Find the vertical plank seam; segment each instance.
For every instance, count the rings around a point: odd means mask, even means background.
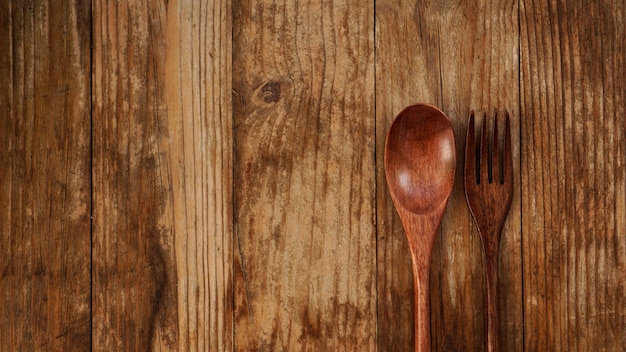
[[[553,212],[552,202],[556,199],[558,200],[558,184],[552,188],[552,177],[548,177],[547,183],[543,172],[542,183],[547,184],[548,194],[548,205],[544,199],[544,211],[549,217],[549,224],[544,224],[544,263],[545,291],[546,297],[550,296],[555,297],[557,290],[556,285],[558,284],[552,263],[557,262],[555,258],[554,240],[552,234],[554,228],[555,216]],[[546,95],[545,110],[544,114],[547,115],[555,109],[556,103],[555,88],[557,84],[555,77],[557,73],[554,55],[554,43],[559,39],[555,37],[554,31],[555,23],[558,23],[558,18],[555,20],[552,16],[558,16],[558,13],[552,13],[550,4],[546,5],[547,11],[548,41],[544,43],[543,48],[544,52],[549,52],[549,62],[545,66],[544,82],[546,91],[552,91],[554,94]],[[555,134],[557,130],[557,125],[556,118],[546,120],[547,136],[547,147],[549,160],[554,160],[548,163],[548,174],[556,176],[557,184],[560,177],[558,166],[558,150],[557,146],[558,138]],[[556,331],[556,319],[554,315],[555,305],[551,305],[546,302],[545,313],[547,320],[547,331]],[[560,337],[548,334],[547,339],[552,348],[557,348]],[[551,78],[551,82],[547,82],[549,74]],[[552,121],[554,126],[549,126]],[[545,228],[548,232],[546,235]]]
[[[89,212],[89,225],[90,243],[89,252],[90,264],[89,310],[89,350],[93,351],[94,347],[93,342],[93,318],[94,312],[93,308],[94,290],[94,277],[93,273],[94,269],[94,257],[93,253],[94,245],[94,227],[93,223],[94,207],[94,161],[94,129],[93,114],[94,104],[93,100],[94,88],[94,81],[93,76],[94,72],[93,63],[93,53],[94,49],[93,40],[94,27],[93,14],[94,9],[93,0],[89,4],[89,81],[89,134]]]
[[[226,93],[227,96],[230,95],[230,137],[229,135],[230,151],[229,159],[230,167],[230,224],[229,228],[230,234],[230,248],[228,256],[230,260],[229,267],[230,293],[231,302],[230,309],[231,318],[230,321],[230,347],[232,352],[235,352],[235,288],[234,269],[235,257],[234,253],[235,243],[235,224],[234,220],[235,212],[235,185],[234,181],[235,173],[235,164],[234,160],[235,156],[234,111],[235,98],[233,100],[234,70],[234,39],[235,35],[234,30],[235,6],[235,2],[226,2],[230,7],[230,51],[230,56],[227,60],[227,63],[230,59],[230,78],[229,87],[231,91]],[[220,116],[222,116],[220,108]]]
[[[231,99],[230,122],[230,135],[231,141],[230,150],[230,156],[231,160],[230,167],[230,184],[231,188],[230,190],[231,202],[230,207],[231,227],[230,225],[231,237],[230,268],[231,274],[230,278],[231,306],[230,312],[231,316],[231,348],[232,352],[236,352],[236,345],[235,334],[236,330],[235,301],[235,276],[234,272],[235,264],[235,241],[237,241],[237,248],[242,264],[243,260],[241,253],[241,248],[239,238],[237,234],[236,216],[235,211],[236,207],[235,188],[235,158],[236,154],[235,131],[235,99]],[[226,93],[234,96],[234,76],[235,72],[234,68],[235,46],[235,13],[239,0],[231,2],[230,14],[231,18],[230,29],[231,37],[230,39],[231,43],[230,62],[231,60],[230,84],[231,92]]]
[[[562,198],[567,205],[569,202],[568,186],[567,149],[567,131],[565,99],[566,91],[564,78],[567,74],[563,72],[565,66],[564,61],[565,49],[563,41],[563,23],[565,19],[556,21],[556,29],[557,41],[555,47],[558,54],[558,66],[560,79],[559,86],[559,94],[560,101],[555,101],[554,107],[555,131],[559,122],[561,125],[561,133],[557,138],[557,143],[561,149],[560,157],[557,153],[557,162],[561,161],[563,165],[557,169],[562,171],[562,197],[557,198],[557,202]],[[561,253],[565,252],[565,258],[561,258],[560,264],[566,267],[560,271],[563,275],[559,292],[563,301],[562,306],[567,316],[569,301],[566,296],[569,290],[569,245],[567,215],[567,206],[566,204],[565,209],[559,209],[558,219],[559,225],[559,229],[564,232],[563,244]],[[567,342],[569,339],[568,319],[565,319],[560,325],[561,337]],[[554,4],[554,13],[559,14],[559,4]],[[560,121],[555,120],[559,118],[556,113],[560,113]],[[565,211],[565,216],[561,215]],[[560,345],[563,346],[563,341]],[[560,143],[558,140],[560,136]]]
[[[597,256],[598,277],[604,271],[601,264],[606,258],[606,251],[602,252],[606,247],[608,232],[608,226],[606,210],[606,196],[599,200],[598,192],[595,192],[597,206],[600,210],[599,218],[603,221],[604,236],[600,237],[600,243],[596,246]],[[595,153],[594,159],[598,160],[601,164],[601,173],[596,169],[596,178],[601,185],[597,188],[604,189],[607,187],[607,161],[608,157],[604,151],[611,142],[606,140],[603,143],[602,148],[598,148],[598,143],[594,143]],[[597,307],[601,314],[599,318],[600,322],[608,332],[610,329],[607,323],[609,313],[607,312],[606,299],[608,292],[608,283],[605,277],[602,281],[604,291],[601,286],[596,297]],[[606,62],[599,69],[600,82],[601,100],[599,103],[599,115],[604,117],[606,112],[605,83],[606,85],[605,68],[608,63]],[[607,118],[602,118],[601,124],[599,128],[603,137],[606,130],[607,122]],[[599,51],[601,56],[604,56],[604,36],[600,36],[599,41]],[[602,342],[603,346],[608,346],[608,337],[609,333],[604,333],[604,338]],[[606,26],[608,22],[603,20],[601,30],[603,33],[607,33]],[[600,159],[598,153],[601,153],[602,157]],[[595,225],[595,230],[599,227]]]
[[[440,31],[438,27],[435,31],[437,38],[436,44],[437,48],[437,60],[439,84],[438,90],[439,96],[435,104],[439,106],[442,111],[446,110],[442,103],[444,102],[443,95],[443,72],[441,61],[441,48]],[[431,349],[434,347],[438,349],[439,335],[432,326],[432,321],[434,316],[433,307],[429,304],[429,323],[428,321],[429,327],[431,345]],[[439,237],[439,248],[443,248],[443,230],[442,223],[440,223],[436,236]],[[439,260],[439,267],[440,279],[442,276],[442,259],[440,255]],[[443,303],[440,307],[439,314],[442,320],[444,320]],[[440,301],[443,302],[443,290],[441,287],[439,290]],[[430,303],[430,298],[433,292],[429,289],[428,300]],[[431,255],[434,248],[434,242],[431,251]],[[442,325],[446,324],[442,321]],[[412,289],[415,290],[415,285]],[[429,272],[428,276],[430,276]]]
[[[13,20],[14,12],[11,0],[8,3],[9,44],[9,64],[11,67],[9,75],[10,75],[10,87],[8,91],[10,103],[10,116],[13,117],[16,113],[15,91],[16,81],[15,59],[16,53],[15,54],[14,25]],[[12,196],[14,192],[13,187],[13,178],[7,183],[9,184],[8,191],[9,196],[8,199],[9,209],[7,213],[7,222],[11,222],[12,212],[12,205],[14,200]],[[7,345],[11,346],[12,337],[14,330],[14,310],[11,308],[8,316],[10,320]],[[9,243],[8,248],[8,257],[12,259],[14,255],[12,246]],[[10,166],[11,178],[12,178],[15,169],[15,163],[13,162]],[[8,291],[11,296],[14,296],[12,287],[9,287]]]
[[[618,171],[624,166],[620,161],[624,155],[623,149],[621,147],[619,132],[618,118],[617,117],[619,110],[619,100],[615,82],[614,80],[611,89],[612,93],[612,102],[617,105],[613,107],[612,122],[613,131],[618,130],[614,138],[613,147],[617,156],[614,161],[615,165],[613,168],[613,180],[619,179]],[[620,231],[619,226],[619,222],[618,193],[617,188],[614,182],[613,189],[615,197],[613,201],[613,245],[615,249],[615,265],[619,272],[620,267],[619,258],[619,237]],[[618,56],[613,60],[613,68],[617,66],[621,68],[623,73],[623,65],[624,60]],[[617,314],[616,321],[622,326],[626,326],[626,321]],[[615,46],[619,47],[620,43],[613,43],[611,52],[615,55]],[[613,303],[618,312],[620,305],[620,299]],[[626,95],[626,85],[622,84],[624,90],[622,92],[622,100]],[[622,341],[626,343],[626,334],[622,332]],[[626,26],[626,21],[622,21],[625,28]],[[625,41],[622,38],[622,47]],[[616,292],[619,292],[619,284]],[[622,126],[622,133],[625,131]],[[622,6],[622,14],[624,9]],[[623,295],[621,301],[624,300]]]
[[[439,97],[442,112],[446,110],[444,106],[443,85],[443,66],[441,56],[441,47],[440,32],[439,27],[436,32],[437,34],[437,61],[439,69]],[[429,317],[430,319],[429,324],[430,330],[431,350],[433,347],[433,341],[435,348],[440,349],[442,348],[438,344],[440,335],[433,329],[432,325],[433,315],[432,308],[429,308]],[[439,277],[440,283],[439,296],[440,302],[444,302],[444,292],[442,283],[443,281],[443,255],[439,255]],[[444,253],[443,229],[442,222],[440,220],[439,229],[437,235],[439,237],[440,253]],[[445,326],[445,316],[444,305],[440,303],[440,311],[439,311],[441,322],[441,326]],[[441,345],[446,345],[443,340]],[[431,250],[431,258],[432,256],[432,248]],[[428,299],[430,303],[430,297]]]
[[[574,242],[571,238],[571,219],[570,214],[575,203],[575,196],[572,195],[572,191],[575,184],[571,168],[566,161],[564,164],[564,189],[566,205],[565,210],[565,219],[564,223],[565,229],[565,249],[566,253],[565,266],[566,277],[565,282],[565,314],[567,318],[565,325],[566,334],[565,335],[567,342],[571,331],[571,324],[570,313],[572,308],[570,308],[570,287],[572,275],[571,272],[572,265],[571,258],[572,246]],[[571,38],[568,32],[568,24],[559,29],[559,35],[565,39],[560,42],[563,47],[561,57],[561,66],[565,67],[567,72],[562,75],[571,81],[573,76],[573,67],[570,54],[572,49]],[[572,86],[572,82],[568,82],[569,89],[565,89],[565,84],[561,85],[562,95],[562,102],[561,102],[563,130],[564,136],[567,132],[568,120],[572,120],[573,107],[569,106],[568,101],[568,97],[574,88]],[[563,155],[565,160],[568,149],[571,156],[573,148],[568,148],[572,142],[564,138],[563,141]],[[563,13],[562,4],[557,3],[556,12]],[[568,117],[568,110],[570,115]]]
[[[520,170],[519,177],[520,201],[520,225],[519,223],[520,240],[519,244],[520,248],[521,286],[521,315],[521,350],[525,352],[525,304],[524,306],[525,292],[524,266],[523,225],[523,182],[522,171],[523,162],[522,132],[523,126],[521,113],[522,111],[522,87],[523,83],[522,78],[522,47],[521,43],[522,39],[521,8],[520,6],[521,0],[517,0],[518,34],[518,114],[519,130],[518,128],[519,152],[518,170]]]
[[[375,351],[378,352],[380,347],[379,342],[379,266],[378,241],[379,237],[378,204],[378,182],[376,182],[379,173],[377,166],[378,161],[377,158],[378,147],[377,135],[377,122],[378,118],[377,113],[377,60],[377,47],[376,30],[377,26],[376,17],[376,4],[377,0],[372,0],[373,12],[373,65],[374,85],[373,89],[374,93],[373,129],[374,137],[373,135],[374,144],[373,156],[374,188],[374,227],[375,239],[374,244],[375,260],[375,271],[374,275],[375,285]]]
[[[576,135],[575,127],[576,123],[576,114],[575,95],[579,89],[576,86],[576,59],[574,53],[578,50],[573,25],[567,27],[568,31],[567,36],[572,41],[568,53],[569,59],[573,61],[570,64],[570,77],[572,88],[570,92],[569,103],[570,106],[573,134],[571,145],[572,147],[571,151],[573,160],[577,157],[577,153],[574,147],[574,138]],[[578,237],[576,236],[578,232],[576,219],[571,221],[572,229],[571,233],[572,239],[573,264],[571,264],[573,275],[571,285],[572,287],[571,298],[569,297],[570,293],[569,280],[568,281],[568,303],[573,300],[574,331],[580,331],[579,324],[579,307],[577,307],[578,299],[578,294],[576,287],[579,275],[577,270],[579,263],[578,257],[575,253],[578,245]],[[576,168],[575,165],[570,168],[572,175],[572,190],[573,190],[571,210],[574,216],[578,209],[576,188],[577,182]],[[573,348],[578,351],[578,339],[575,339]],[[571,10],[566,8],[564,14]],[[569,268],[569,252],[568,254],[568,270]]]

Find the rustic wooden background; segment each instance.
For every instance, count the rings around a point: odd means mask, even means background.
[[[463,196],[461,167],[468,112],[508,111],[512,117],[516,185],[514,200],[503,236],[500,261],[500,304],[502,341],[506,351],[624,351],[626,338],[626,5],[623,0],[500,0],[336,0],[226,0],[88,1],[10,0],[0,1],[0,351],[139,351],[411,351],[413,343],[412,279],[407,244],[385,184],[382,159],[385,134],[393,117],[410,103],[425,102],[439,106],[454,122],[459,163],[455,187],[435,246],[431,267],[431,331],[434,351],[483,351],[483,302],[484,288],[480,242]]]

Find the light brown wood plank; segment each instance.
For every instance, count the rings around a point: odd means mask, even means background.
[[[235,257],[235,351],[376,351],[375,184],[374,159],[374,10],[372,1],[352,0],[338,2],[250,0],[235,1],[234,55],[235,185],[236,252]]]
[[[93,94],[94,150],[93,340],[95,349],[107,351],[134,350],[226,351],[232,349],[232,125],[231,35],[232,11],[228,1],[171,1],[94,2]]]
[[[0,351],[88,351],[90,346],[90,120],[89,3],[45,1],[1,1],[0,7],[0,116]]]
[[[552,1],[548,3],[521,1],[520,6],[521,36],[523,143],[523,219],[525,350],[576,351],[618,351],[626,346],[625,274],[626,232],[626,199],[625,138],[626,71],[624,57],[626,50],[626,7],[623,1]]]
[[[500,304],[502,345],[504,350],[514,351],[522,348],[522,325],[519,148],[518,79],[518,10],[516,1],[487,2],[483,1],[407,1],[403,2],[379,0],[376,5],[376,126],[378,241],[378,331],[380,351],[407,351],[413,349],[413,287],[408,249],[404,233],[388,194],[382,165],[385,136],[392,119],[406,106],[416,102],[431,103],[441,108],[452,119],[457,141],[457,155],[464,155],[465,132],[470,109],[479,113],[509,110],[512,120],[513,140],[516,186],[514,199],[501,241],[500,272]],[[466,204],[462,183],[463,158],[459,157],[456,182],[431,259],[431,333],[433,351],[479,351],[484,349],[483,307],[484,281],[482,251],[479,237]]]

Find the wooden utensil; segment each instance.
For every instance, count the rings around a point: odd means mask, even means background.
[[[497,116],[494,117],[493,140],[490,154],[488,149],[487,116],[483,117],[480,145],[480,155],[476,158],[474,118],[473,111],[470,117],[466,140],[464,178],[466,198],[479,231],[481,239],[486,267],[487,288],[486,315],[487,351],[492,352],[499,351],[499,327],[497,287],[497,278],[498,256],[500,239],[505,220],[509,211],[513,194],[513,171],[509,117],[508,113],[506,114],[503,164],[499,160]]]
[[[418,104],[407,107],[394,120],[387,135],[384,158],[386,179],[393,203],[397,210],[406,233],[411,253],[414,282],[415,320],[415,351],[430,351],[429,304],[428,298],[429,282],[429,265],[434,239],[454,183],[456,158],[455,153],[455,141],[451,123],[442,111],[433,106],[425,104]]]

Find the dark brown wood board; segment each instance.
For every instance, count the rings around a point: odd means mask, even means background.
[[[524,117],[522,127],[522,193],[525,198],[522,209],[524,296],[524,346],[526,350],[575,351],[622,351],[626,345],[626,261],[626,170],[626,93],[626,70],[624,58],[626,51],[626,4],[622,1],[585,2],[581,1],[554,1],[547,3],[521,1],[520,6],[521,40],[521,113]]]
[[[484,311],[485,284],[480,238],[465,201],[462,174],[465,137],[469,113],[510,113],[515,186],[512,204],[501,239],[499,269],[500,334],[504,351],[621,351],[626,345],[626,72],[626,2],[619,0],[498,0],[291,0],[157,0],[91,1],[7,0],[0,3],[0,351],[49,351],[409,351],[413,349],[413,285],[408,244],[387,190],[383,161],[385,136],[393,118],[406,106],[420,102],[434,104],[451,119],[456,139],[457,171],[452,194],[435,242],[430,265],[430,324],[433,351],[485,351]]]
[[[85,351],[90,349],[90,212],[91,202],[90,179],[90,127],[89,4],[60,3],[52,1],[25,2],[21,1],[2,1],[0,5],[0,327],[0,351],[46,350],[51,351]]]

